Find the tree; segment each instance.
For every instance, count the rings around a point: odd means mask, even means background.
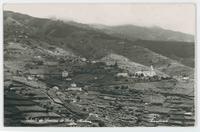
[[[84,111],[87,111],[87,109],[85,108],[81,109]]]
[[[38,61],[37,62],[38,65],[43,65],[45,63],[41,60],[40,60]]]
[[[61,64],[65,63],[65,59],[64,58],[60,58],[59,60],[59,64]]]
[[[115,86],[115,89],[119,89],[119,86]]]
[[[116,109],[117,110],[121,110],[122,109],[122,105],[119,104]]]
[[[98,123],[99,127],[104,127],[105,125],[106,124],[102,121],[99,121]]]
[[[78,95],[77,97],[77,101],[80,101],[80,97]]]
[[[114,67],[118,67],[118,65],[117,60],[114,65]]]

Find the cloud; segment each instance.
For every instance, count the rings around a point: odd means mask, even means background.
[[[192,4],[7,4],[3,6],[5,10],[9,10],[27,14],[37,17],[47,18],[55,16],[54,17],[67,20],[72,20],[77,21],[83,23],[87,23],[91,24],[95,23],[101,24],[112,25],[133,24],[143,26],[159,26],[168,29],[193,34],[195,33],[195,6]]]

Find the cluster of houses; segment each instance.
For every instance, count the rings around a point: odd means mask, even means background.
[[[25,76],[28,82],[29,81],[37,81],[39,79],[44,79],[44,75],[42,74],[29,74],[25,75]]]
[[[132,76],[141,77],[152,77],[156,75],[157,75],[155,71],[154,70],[153,66],[151,66],[151,70],[145,70],[137,71],[132,74]],[[125,72],[126,73],[117,73],[117,75],[115,76],[122,77],[129,77],[129,74]]]
[[[86,57],[79,57],[78,59],[82,62],[84,62],[94,64],[98,62],[99,61],[94,60],[90,60],[85,58]]]
[[[141,76],[148,77],[152,77],[156,75],[157,75],[155,71],[154,70],[153,66],[151,64],[151,70],[143,71],[139,71],[135,72],[135,76]]]
[[[155,71],[153,67],[152,65],[150,70],[142,70],[136,71],[133,73],[124,72],[118,73],[117,72],[116,77],[130,78],[139,79],[152,81],[150,80],[162,80],[169,79],[169,77],[165,75],[158,75]]]

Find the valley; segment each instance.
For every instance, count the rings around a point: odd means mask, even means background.
[[[4,126],[34,126],[39,127],[44,126],[67,127],[124,127],[145,126],[149,127],[162,126],[195,126],[195,88],[194,67],[186,65],[169,56],[170,53],[160,54],[156,51],[139,43],[135,44],[133,41],[106,34],[98,30],[68,24],[61,21],[56,21],[48,19],[42,19],[8,11],[4,13],[4,113]]]

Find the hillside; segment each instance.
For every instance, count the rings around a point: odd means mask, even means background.
[[[92,28],[87,28],[80,26],[75,26],[75,24],[69,24],[59,20],[56,21],[48,19],[35,18],[30,16],[25,15],[8,11],[4,11],[4,37],[6,42],[14,41],[27,44],[33,47],[41,47],[45,49],[52,49],[59,48],[74,54],[77,56],[85,57],[85,58],[93,60],[94,59],[100,59],[111,53],[114,53],[126,57],[132,61],[143,65],[148,66],[153,65],[155,68],[160,70],[160,71],[173,76],[175,72],[168,71],[169,66],[173,67],[173,71],[182,67],[183,70],[176,72],[176,76],[177,75],[187,74],[193,71],[192,68],[183,65],[178,63],[178,62],[164,56],[156,53],[146,48],[141,47],[140,45],[136,45],[135,42],[126,39],[120,38],[106,34],[101,31],[90,29]],[[15,32],[12,30],[15,29]]]
[[[179,32],[168,30],[158,27],[144,27],[133,25],[125,25],[113,26],[95,25],[91,25],[91,27],[99,29],[104,31],[105,33],[120,37],[125,38],[132,40],[143,39],[141,40],[146,40],[163,41],[177,41],[190,42],[194,42],[194,36],[189,34]]]
[[[195,57],[194,50],[194,43],[183,42],[169,41],[154,41],[142,40],[138,40],[133,44],[138,45],[147,48],[151,50],[164,56],[166,56],[170,58],[178,61],[187,66],[194,67],[194,55]]]
[[[141,46],[149,49],[155,52],[164,56],[166,56],[183,64],[187,66],[194,67],[194,36],[187,34],[173,31],[167,30],[157,27],[147,28],[149,27],[143,27],[131,25],[115,26],[95,25],[89,25],[92,27],[108,34],[129,40],[133,41],[135,46],[136,45]]]

